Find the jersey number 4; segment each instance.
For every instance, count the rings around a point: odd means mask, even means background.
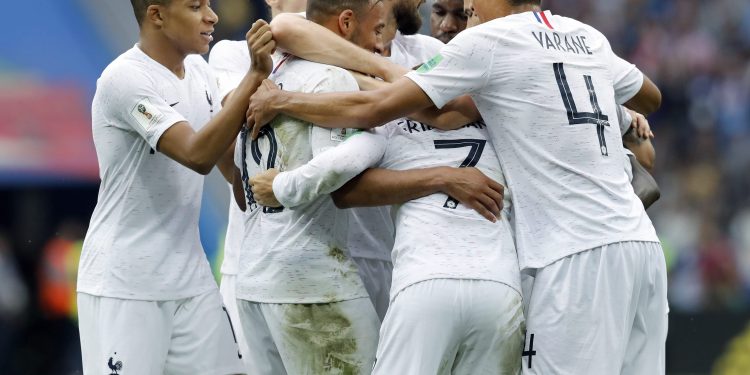
[[[588,124],[592,124],[596,125],[597,133],[601,154],[608,157],[608,152],[604,132],[605,126],[610,126],[607,115],[602,113],[593,84],[591,76],[585,74],[583,77],[586,84],[593,112],[578,112],[564,69],[563,63],[554,63],[553,66],[555,76],[562,99],[567,112],[568,121],[570,125]]]
[[[478,139],[457,139],[453,140],[434,140],[435,149],[445,149],[469,147],[470,148],[469,153],[459,167],[461,168],[466,167],[472,167],[476,166],[480,159],[486,143],[486,140]],[[446,208],[455,209],[459,203],[455,198],[449,196],[443,206]]]

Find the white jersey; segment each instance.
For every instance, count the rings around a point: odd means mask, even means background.
[[[259,207],[245,185],[249,211],[259,211],[252,230],[255,234],[253,238],[246,237],[241,256],[240,271],[237,287],[237,297],[244,300],[266,303],[327,303],[367,297],[367,293],[358,274],[356,266],[351,260],[346,244],[348,228],[348,214],[336,208],[330,196],[324,195],[294,209]],[[243,179],[272,168],[282,171],[292,170],[310,161],[313,157],[342,142],[348,134],[346,130],[320,128],[308,123],[285,116],[279,116],[263,129],[258,141],[247,140],[247,132],[241,134]],[[311,62],[287,55],[276,64],[271,79],[284,90],[307,92],[353,91],[358,89],[357,83],[349,73],[340,68]]]
[[[392,254],[394,265],[391,298],[407,286],[425,280],[440,278],[472,279],[502,282],[520,291],[519,270],[510,226],[508,219],[511,203],[509,199],[505,200],[502,218],[496,223],[489,222],[477,213],[444,194],[434,194],[396,206],[396,236]],[[374,132],[364,132],[350,138],[340,146],[318,156],[309,163],[291,172],[278,174],[273,184],[274,193],[280,201],[296,204],[307,201],[312,197],[328,193],[369,167],[378,167],[401,170],[442,166],[464,166],[477,167],[489,177],[502,184],[505,180],[494,150],[487,140],[486,126],[481,121],[453,131],[440,131],[418,122],[409,120],[399,120],[380,127]],[[506,189],[506,198],[511,195]]]
[[[615,101],[623,104],[641,88],[643,76],[637,69],[614,54],[606,38],[596,30],[578,21],[545,13],[527,12],[497,19],[463,31],[442,49],[441,53],[417,71],[406,74],[440,107],[450,100],[463,94],[471,95],[486,123],[510,186],[514,205],[514,223],[520,266],[524,268],[542,267],[571,254],[603,245],[627,240],[658,241],[653,226],[635,195],[623,168],[623,147],[617,122]]]
[[[185,77],[181,80],[166,68],[149,57],[136,45],[113,61],[104,71],[97,83],[97,89],[92,105],[92,130],[100,168],[101,184],[98,199],[83,246],[78,277],[78,291],[92,295],[128,299],[153,300],[174,300],[198,295],[217,287],[199,239],[198,224],[203,184],[203,177],[155,150],[162,134],[176,122],[187,121],[196,131],[208,121],[218,109],[215,81],[206,63],[200,56],[192,55],[185,59]]]
[[[369,207],[353,208],[348,210],[351,215],[349,240],[352,256],[356,257],[385,260],[390,261],[392,248],[394,243],[395,229],[389,206]],[[440,41],[431,37],[419,34],[413,35],[404,35],[398,30],[390,46],[391,54],[388,59],[403,67],[412,68],[425,62],[437,54],[443,45]]]
[[[495,223],[490,222],[471,209],[460,204],[454,199],[442,193],[438,193],[407,202],[399,206],[396,215],[396,237],[392,254],[394,265],[391,298],[407,286],[424,280],[444,278],[488,280],[505,283],[520,292],[520,279],[518,262],[508,217],[511,209],[510,199],[505,197],[502,218]],[[503,185],[507,185],[494,150],[487,140],[486,125],[480,121],[452,131],[441,131],[415,121],[404,119],[393,122],[381,128],[387,139],[387,147],[379,166],[387,169],[404,170],[441,166],[464,167],[476,167],[489,177]],[[510,197],[512,189],[506,189],[506,197]]]
[[[219,102],[221,102],[227,94],[236,88],[250,69],[251,59],[246,41],[222,40],[215,44],[211,50],[209,58],[209,64],[212,69],[217,81]],[[234,275],[238,274],[239,255],[245,230],[243,213],[234,201],[232,190],[230,185],[230,197],[227,230],[224,245],[224,255],[221,270],[222,274]]]
[[[228,93],[236,88],[252,66],[248,46],[246,41],[223,40],[216,43],[211,50],[209,58],[209,64],[213,71],[217,79],[219,91],[219,98],[224,98]]]
[[[397,31],[391,45],[391,56],[388,58],[393,62],[401,66],[411,69],[420,65],[426,62],[438,54],[444,45],[442,42],[430,36],[420,34],[408,35],[403,35],[401,32]]]
[[[224,244],[224,252],[223,259],[220,270],[221,273],[227,275],[236,275],[238,272],[239,256],[245,231],[244,220],[245,220],[243,210],[242,212],[234,199],[232,188],[230,184],[230,197],[228,213],[228,221]]]
[[[391,261],[391,252],[394,242],[395,229],[389,206],[367,207],[353,208],[346,211],[350,214],[350,229],[348,237],[349,248],[353,257]],[[388,59],[397,64],[409,68],[419,65],[433,57],[438,53],[443,45],[440,41],[431,37],[419,34],[406,36],[397,31],[391,45],[391,55]]]

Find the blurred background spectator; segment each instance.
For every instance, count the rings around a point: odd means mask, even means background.
[[[616,53],[636,64],[661,87],[664,99],[663,108],[649,119],[656,134],[657,162],[655,176],[662,189],[662,198],[649,211],[665,248],[670,278],[670,331],[667,346],[667,374],[750,375],[750,166],[750,2],[743,0],[543,0],[544,8],[591,24],[608,36]],[[97,77],[108,63],[137,40],[137,29],[128,0],[30,0],[5,3],[6,19],[6,42],[0,44],[0,374],[80,374],[80,355],[75,317],[74,284],[80,245],[98,194],[98,169],[90,132],[90,105]],[[216,174],[207,179],[201,223],[202,242],[214,265],[221,259],[221,242],[226,221],[226,186]],[[260,0],[212,0],[220,19],[214,39],[241,39],[254,19],[266,16],[266,5]],[[430,34],[430,1],[423,6],[423,33]]]

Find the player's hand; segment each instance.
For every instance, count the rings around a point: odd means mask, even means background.
[[[265,77],[271,74],[273,66],[271,55],[275,49],[276,45],[272,35],[270,26],[262,19],[254,22],[250,29],[246,35],[246,39],[251,57],[251,70]]]
[[[638,112],[628,109],[627,110],[632,118],[631,124],[631,128],[633,128],[639,138],[644,139],[654,139],[654,134],[651,130],[650,125],[648,121],[645,116]]]
[[[252,177],[249,180],[254,199],[260,204],[267,207],[280,207],[281,205],[278,201],[273,191],[272,185],[275,178],[279,173],[278,169],[273,168]]]
[[[466,206],[471,208],[490,221],[495,222],[500,215],[503,206],[504,186],[489,178],[476,168],[470,167],[465,168],[445,168],[445,173],[443,177],[445,180],[443,192],[447,194]]]
[[[253,140],[257,139],[259,133],[262,127],[268,124],[278,113],[274,108],[274,103],[283,95],[283,91],[278,88],[271,80],[266,79],[261,84],[253,95],[251,96],[247,113],[247,122],[248,126],[252,126],[252,131],[251,136]]]

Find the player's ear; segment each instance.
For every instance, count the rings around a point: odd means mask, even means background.
[[[164,10],[162,6],[158,5],[150,5],[146,10],[146,15],[145,19],[157,26],[160,27],[163,25],[163,12]]]
[[[356,20],[353,10],[347,9],[340,13],[338,19],[338,26],[341,33],[346,40],[352,34],[356,25]]]

